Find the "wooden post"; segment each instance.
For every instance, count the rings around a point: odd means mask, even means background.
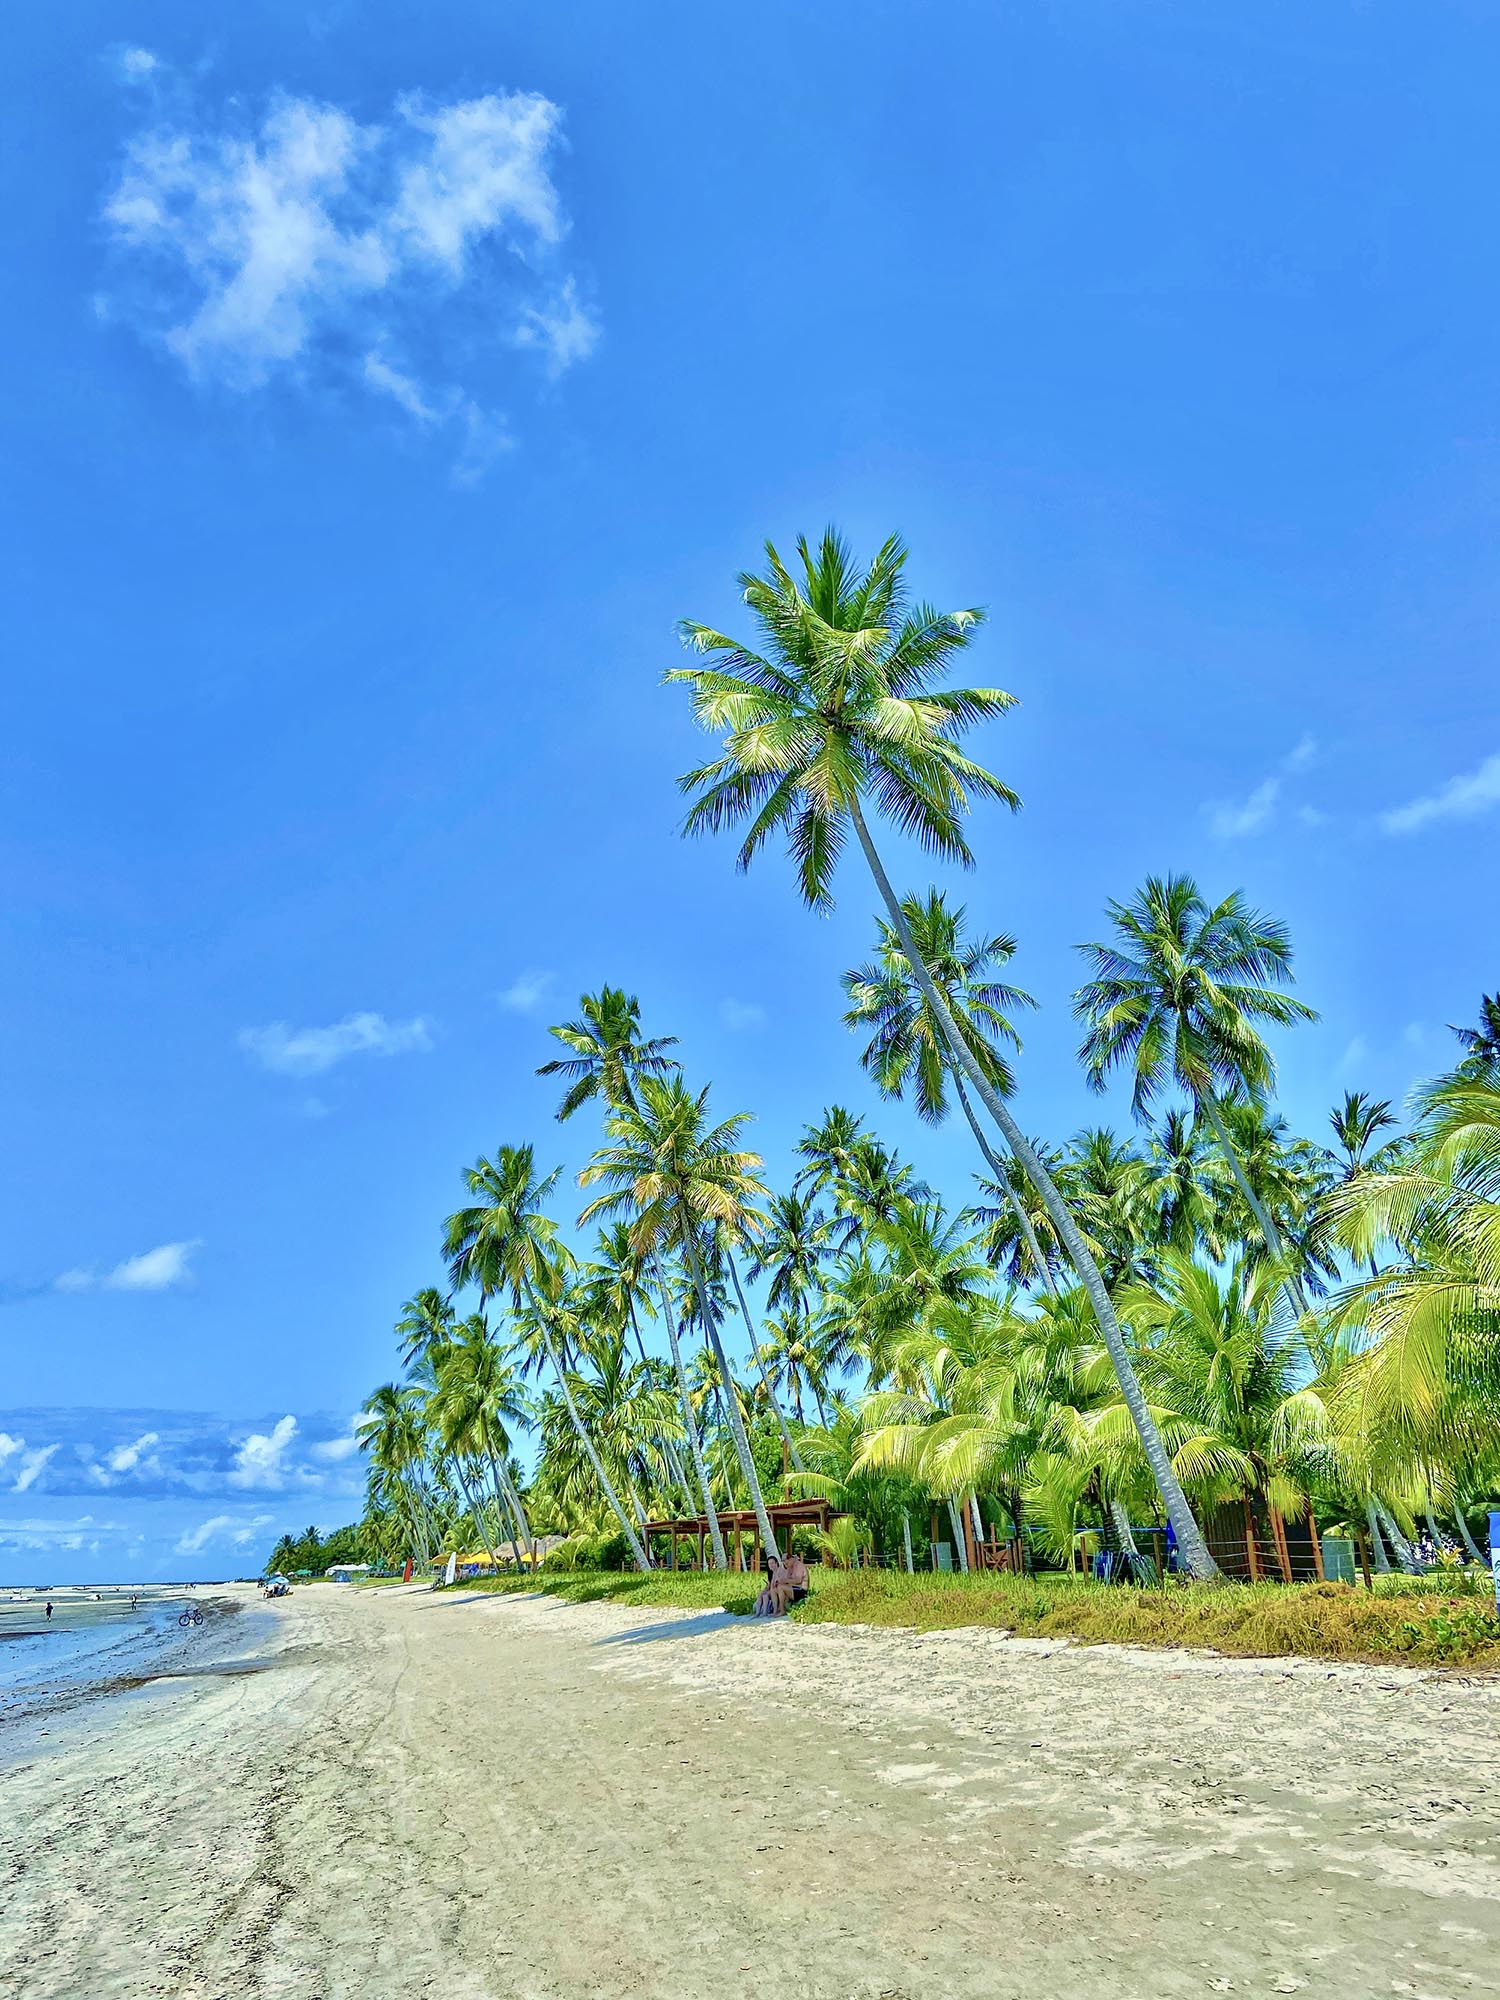
[[[1246,1496],[1242,1501],[1245,1524],[1245,1539],[1251,1582],[1258,1582],[1261,1578],[1261,1567],[1255,1532],[1254,1516],[1250,1500]]]
[[[936,1572],[938,1568],[937,1548],[938,1544],[938,1511],[935,1501],[931,1507],[930,1522],[930,1553],[932,1569]]]
[[[1308,1517],[1309,1532],[1312,1545],[1316,1576],[1319,1581],[1325,1580],[1325,1569],[1321,1545],[1321,1537],[1318,1531],[1315,1514],[1309,1506]]]

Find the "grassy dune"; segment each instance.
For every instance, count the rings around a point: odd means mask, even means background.
[[[1202,1647],[1237,1656],[1288,1656],[1500,1671],[1500,1626],[1486,1578],[1479,1587],[1429,1579],[1383,1578],[1374,1592],[1341,1584],[1299,1586],[1169,1584],[1165,1589],[1106,1586],[1060,1576],[1014,1577],[815,1571],[811,1596],[793,1615],[797,1622],[855,1624],[935,1630],[974,1626],[1002,1629],[1019,1635],[1167,1647]],[[539,1590],[571,1602],[610,1601],[633,1605],[749,1612],[757,1586],[754,1579],[690,1573],[648,1575],[584,1572],[478,1581],[454,1587],[496,1593]]]

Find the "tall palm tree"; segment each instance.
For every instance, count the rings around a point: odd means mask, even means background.
[[[632,1079],[645,1074],[661,1075],[679,1066],[665,1051],[676,1044],[676,1036],[644,1040],[640,1033],[640,1009],[637,997],[605,985],[597,995],[581,995],[579,1019],[551,1026],[548,1032],[573,1053],[538,1068],[538,1076],[561,1075],[570,1084],[555,1115],[564,1122],[586,1103],[602,1097],[608,1108],[629,1103]]]
[[[462,1447],[487,1466],[497,1503],[509,1518],[519,1566],[520,1544],[536,1547],[520,1491],[510,1468],[515,1433],[532,1422],[517,1370],[481,1312],[455,1325],[451,1338],[431,1351],[434,1421],[440,1435],[462,1441]]]
[[[582,995],[580,1003],[581,1020],[551,1027],[550,1032],[574,1052],[572,1057],[544,1065],[537,1074],[564,1073],[571,1083],[555,1115],[564,1123],[585,1103],[600,1098],[610,1114],[622,1114],[635,1111],[634,1083],[643,1077],[673,1074],[681,1066],[664,1052],[676,1043],[676,1037],[642,1038],[639,1004],[635,997],[605,986],[598,995]],[[652,1253],[650,1264],[669,1338],[684,1427],[699,1484],[716,1566],[723,1570],[727,1563],[679,1346],[676,1321],[659,1255]]]
[[[431,1522],[426,1490],[426,1471],[429,1442],[423,1417],[421,1392],[410,1384],[386,1383],[374,1390],[364,1403],[355,1427],[361,1450],[368,1456],[376,1485],[384,1496],[394,1501],[404,1515],[413,1547],[421,1561],[432,1551]]]
[[[929,1123],[940,1124],[947,1115],[950,1078],[965,1117],[1000,1186],[1006,1171],[990,1144],[965,1087],[963,1070],[950,1049],[943,1025],[928,1006],[899,937],[888,923],[879,923],[878,959],[843,975],[850,1004],[845,1025],[875,1030],[860,1059],[884,1095],[900,1099],[913,1083],[918,1114]],[[941,892],[934,887],[925,898],[907,897],[901,903],[908,927],[934,988],[940,993],[968,1049],[999,1095],[1010,1096],[1016,1082],[999,1044],[1022,1045],[1009,1014],[1037,1005],[1030,994],[993,977],[1015,955],[1016,939],[1002,933],[986,939],[966,937],[964,908],[950,910]],[[1053,1282],[1023,1201],[1014,1202],[1015,1218],[1035,1268],[1049,1288]]]
[[[683,1254],[713,1353],[725,1382],[732,1380],[703,1258],[699,1232],[738,1234],[765,1221],[757,1205],[767,1194],[757,1175],[760,1158],[736,1145],[747,1114],[736,1114],[716,1125],[709,1124],[706,1090],[694,1096],[677,1074],[638,1079],[634,1109],[620,1108],[606,1124],[609,1140],[578,1177],[582,1188],[603,1181],[611,1190],[586,1206],[579,1224],[603,1215],[630,1213],[636,1242],[653,1250],[665,1242]],[[726,1396],[726,1413],[741,1473],[755,1511],[762,1545],[769,1561],[778,1552],[736,1397]]]
[[[1209,1125],[1274,1260],[1286,1269],[1286,1288],[1299,1314],[1308,1312],[1306,1293],[1273,1219],[1253,1188],[1226,1125],[1221,1099],[1238,1093],[1260,1102],[1274,1081],[1274,1063],[1257,1027],[1262,1021],[1280,1025],[1317,1019],[1313,1010],[1279,989],[1290,979],[1291,946],[1284,925],[1247,907],[1238,891],[1212,907],[1189,876],[1151,877],[1131,903],[1109,903],[1112,939],[1080,947],[1095,973],[1075,995],[1075,1011],[1089,1028],[1079,1054],[1093,1088],[1103,1090],[1113,1069],[1126,1065],[1133,1071],[1133,1108],[1142,1119],[1164,1089],[1174,1084],[1187,1092]]]
[[[443,1248],[455,1288],[473,1282],[483,1299],[504,1295],[532,1313],[580,1444],[594,1468],[599,1487],[619,1523],[638,1568],[650,1569],[649,1557],[607,1473],[574,1401],[558,1346],[556,1314],[569,1256],[543,1206],[557,1183],[558,1171],[538,1179],[531,1146],[500,1146],[492,1162],[482,1157],[463,1176],[473,1202],[446,1219]]]
[[[641,1311],[655,1315],[647,1280],[648,1263],[632,1240],[628,1225],[620,1222],[598,1232],[595,1250],[584,1271],[583,1280],[594,1317],[629,1328],[641,1364],[650,1362],[638,1319]],[[664,1433],[660,1442],[667,1465],[690,1513],[698,1506],[672,1436]]]
[[[685,620],[680,629],[686,644],[713,662],[670,671],[666,680],[688,685],[701,726],[724,735],[722,757],[685,775],[681,789],[694,796],[684,831],[712,831],[748,820],[738,860],[745,869],[773,833],[785,833],[804,899],[815,910],[830,907],[835,864],[852,829],[924,998],[981,1102],[1038,1189],[1086,1289],[1186,1560],[1197,1574],[1216,1570],[1151,1418],[1101,1274],[1061,1194],[1017,1121],[975,1058],[925,966],[864,814],[868,800],[931,850],[964,865],[973,864],[963,825],[971,794],[1014,808],[1019,802],[1009,787],[960,751],[955,740],[964,729],[1006,712],[1014,698],[995,688],[940,688],[937,676],[968,644],[982,617],[974,608],[944,613],[908,599],[904,586],[905,547],[892,536],[861,575],[842,541],[830,528],[816,551],[799,539],[800,581],[767,544],[767,574],[740,576],[745,600],[762,633],[762,652],[704,625]]]
[[[845,1107],[835,1104],[825,1109],[821,1123],[808,1123],[794,1149],[803,1162],[794,1180],[794,1191],[819,1195],[835,1187],[847,1175],[856,1143],[866,1135],[863,1121]]]

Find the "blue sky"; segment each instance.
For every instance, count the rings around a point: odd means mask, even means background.
[[[1283,915],[1318,1023],[1278,1045],[1287,1114],[1314,1132],[1343,1087],[1403,1095],[1495,981],[1497,376],[1496,19],[1481,6],[912,6],[295,8],[80,4],[16,18],[5,78],[5,632],[6,1102],[0,1575],[213,1574],[244,1565],[268,1530],[358,1511],[349,1415],[386,1373],[399,1300],[438,1275],[437,1234],[467,1161],[509,1138],[575,1170],[593,1134],[552,1124],[545,1027],[604,979],[629,986],[724,1108],[747,1108],[777,1178],[802,1121],[834,1099],[874,1108],[839,1020],[838,973],[868,951],[871,892],[851,869],[832,919],[804,914],[779,856],[739,879],[726,847],[678,841],[674,777],[701,754],[680,694],[659,687],[684,613],[733,625],[736,569],[832,518],[864,549],[899,528],[924,595],[990,607],[975,671],[1022,703],[977,746],[1025,798],[1021,816],[981,815],[970,909],[1022,940],[1015,976],[1042,1000],[1021,1065],[1025,1122],[1053,1139],[1102,1114],[1073,1066],[1074,945],[1149,871],[1182,868]],[[893,1107],[879,1123],[958,1202],[968,1190],[966,1149]],[[931,873],[891,844],[904,882]]]

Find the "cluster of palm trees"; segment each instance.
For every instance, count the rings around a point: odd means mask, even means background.
[[[849,1511],[830,1556],[911,1555],[911,1524],[944,1509],[962,1563],[970,1520],[1020,1530],[1042,1559],[1064,1560],[1088,1529],[1135,1555],[1131,1520],[1165,1518],[1186,1571],[1215,1573],[1200,1522],[1231,1497],[1367,1532],[1376,1564],[1409,1563],[1422,1528],[1477,1557],[1469,1520],[1500,1481],[1500,1006],[1486,997],[1453,1071],[1426,1088],[1405,1131],[1389,1106],[1351,1092],[1330,1116],[1332,1145],[1293,1135],[1274,1107],[1274,1064],[1262,1031],[1313,1018],[1293,995],[1285,929],[1234,895],[1213,903],[1186,876],[1154,880],[1110,911],[1075,998],[1089,1082],[1129,1077],[1135,1130],[1089,1129],[1057,1147],[1027,1133],[1014,1107],[1019,1017],[1035,1003],[1007,979],[1016,941],[977,930],[941,887],[898,895],[871,829],[881,819],[940,859],[967,865],[970,800],[1017,801],[957,746],[963,731],[1011,705],[1001,690],[941,685],[981,622],[977,610],[940,613],[906,595],[904,548],[893,539],[862,572],[833,533],[740,582],[759,635],[755,648],[696,623],[682,629],[695,660],[674,672],[722,754],[685,778],[688,832],[741,828],[740,866],[784,834],[805,902],[824,908],[851,833],[883,905],[869,962],[845,974],[846,1016],[876,1089],[934,1122],[959,1116],[975,1141],[975,1185],[953,1206],[848,1110],[834,1105],[804,1131],[791,1184],[775,1192],[744,1142],[745,1113],[719,1118],[628,993],[607,986],[551,1031],[564,1052],[541,1069],[565,1085],[558,1117],[601,1116],[571,1242],[553,1212],[559,1185],[526,1144],[504,1145],[465,1172],[467,1201],[443,1227],[446,1288],[415,1293],[396,1328],[406,1373],[368,1401],[369,1533],[423,1553],[460,1534],[517,1563],[544,1530],[650,1565],[649,1519],[705,1515],[715,1563],[727,1561],[717,1510],[753,1510],[763,1545],[776,1546],[766,1498],[821,1493]]]

